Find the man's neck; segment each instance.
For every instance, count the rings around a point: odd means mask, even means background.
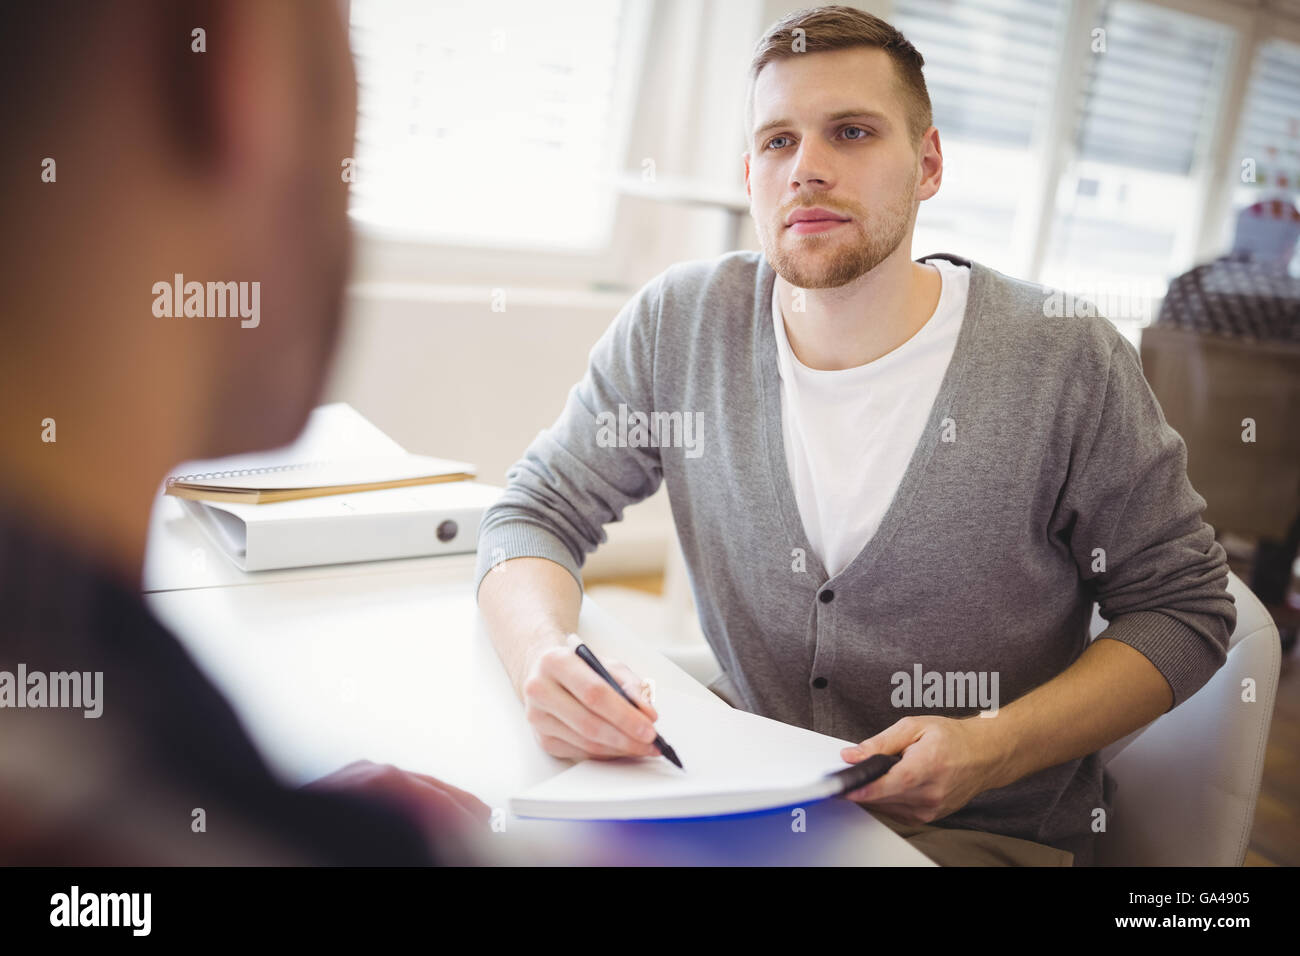
[[[942,287],[941,275],[935,267],[913,263],[900,248],[865,275],[842,287],[802,290],[802,309],[795,308],[795,288],[778,275],[775,281],[788,341],[796,358],[807,367],[818,370],[842,370],[867,364],[898,348],[924,326],[937,307]]]
[[[135,449],[123,447],[119,463],[106,467],[102,461],[75,476],[68,470],[14,471],[14,461],[3,462],[7,470],[2,493],[5,501],[3,520],[20,522],[30,532],[76,554],[105,573],[125,589],[136,593],[141,589],[145,547],[154,492],[166,469],[159,458],[152,482],[134,462],[114,475],[113,471],[134,454]]]
[[[194,444],[191,409],[179,402],[161,402],[157,396],[180,394],[185,368],[167,369],[151,355],[144,355],[141,365],[159,370],[146,385],[134,382],[124,386],[116,364],[108,359],[74,377],[48,373],[59,367],[47,350],[33,346],[27,350],[32,359],[0,387],[0,399],[11,413],[0,417],[0,499],[6,519],[20,522],[34,533],[75,552],[131,591],[141,588],[146,541],[154,496],[165,474]],[[106,344],[96,341],[77,345],[92,354],[110,352]],[[41,416],[47,408],[55,411],[48,435]],[[123,351],[144,353],[146,347],[134,342]]]

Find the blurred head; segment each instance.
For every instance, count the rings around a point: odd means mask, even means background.
[[[744,158],[751,212],[766,258],[780,276],[795,287],[810,289],[840,287],[869,272],[902,246],[908,255],[918,204],[938,191],[943,168],[938,133],[932,126],[930,102],[922,72],[923,58],[903,36],[885,21],[852,7],[830,6],[792,13],[771,27],[757,45],[750,72],[746,122],[749,146]]]
[[[351,249],[341,162],[353,152],[355,85],[342,4],[320,0],[43,0],[8,11],[0,39],[0,72],[5,86],[3,179],[7,210],[0,253],[17,267],[4,295],[4,337],[19,365],[7,391],[26,437],[32,416],[57,418],[60,437],[102,442],[97,451],[107,464],[125,434],[143,444],[170,440],[169,462],[280,445],[294,438],[318,398],[336,340]],[[258,285],[259,315],[256,325],[210,311],[211,294],[200,296],[209,312],[158,317],[155,284],[173,284],[178,273],[185,283]]]

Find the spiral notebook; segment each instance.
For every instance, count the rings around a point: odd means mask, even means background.
[[[409,454],[374,457],[302,462],[224,471],[168,476],[165,488],[166,494],[185,499],[255,504],[474,479],[475,468],[466,462]]]

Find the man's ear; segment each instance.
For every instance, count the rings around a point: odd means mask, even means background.
[[[936,127],[931,126],[923,135],[920,145],[919,156],[920,170],[916,190],[916,200],[922,201],[930,198],[938,192],[942,181],[943,163],[939,133]]]
[[[228,70],[218,78],[215,91],[216,115],[213,119],[229,148],[224,151],[225,173],[249,189],[253,182],[262,187],[281,179],[284,167],[292,162],[302,130],[301,117],[302,102],[298,72],[304,68],[300,52],[306,44],[294,43],[295,31],[310,27],[295,21],[301,7],[284,8],[276,4],[232,3],[222,2],[232,34]]]
[[[165,127],[161,130],[167,144],[185,161],[205,170],[213,165],[212,151],[223,143],[216,114],[217,106],[216,79],[225,68],[229,45],[218,41],[228,33],[225,12],[214,3],[196,0],[189,4],[154,3],[147,11],[150,27],[155,33],[150,42],[158,54],[150,60],[157,72],[155,81],[167,107],[162,115]]]
[[[752,194],[750,188],[750,153],[747,149],[742,155],[744,170],[745,185],[747,196],[752,199]]]
[[[196,167],[218,179],[237,182],[245,189],[250,180],[271,180],[280,174],[273,166],[287,162],[298,130],[287,118],[291,116],[299,93],[293,86],[296,46],[291,42],[294,26],[289,12],[250,0],[196,0],[161,15],[169,57],[165,62],[166,74],[161,78],[169,100],[169,137]]]

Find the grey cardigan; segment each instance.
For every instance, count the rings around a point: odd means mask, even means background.
[[[579,577],[586,555],[607,539],[603,527],[665,483],[705,635],[746,710],[847,740],[863,741],[907,715],[967,716],[989,707],[974,691],[995,689],[1002,707],[1065,670],[1085,650],[1094,600],[1109,625],[1102,636],[1136,647],[1167,678],[1177,706],[1198,690],[1223,663],[1237,611],[1226,589],[1227,556],[1200,515],[1206,504],[1186,479],[1186,445],[1166,421],[1143,375],[1135,348],[1104,317],[1060,317],[1046,305],[1052,291],[950,255],[972,269],[968,301],[955,350],[921,439],[876,535],[841,573],[830,579],[806,539],[788,474],[782,440],[777,350],[770,313],[775,274],[760,252],[743,251],[673,266],[643,286],[591,350],[587,374],[571,391],[560,418],[533,441],[507,474],[508,487],[481,524],[476,583],[502,561],[523,555],[549,558]],[[1091,862],[1097,808],[1109,815],[1112,780],[1094,753],[983,793],[936,824],[997,832],[1070,850],[1080,865]]]

